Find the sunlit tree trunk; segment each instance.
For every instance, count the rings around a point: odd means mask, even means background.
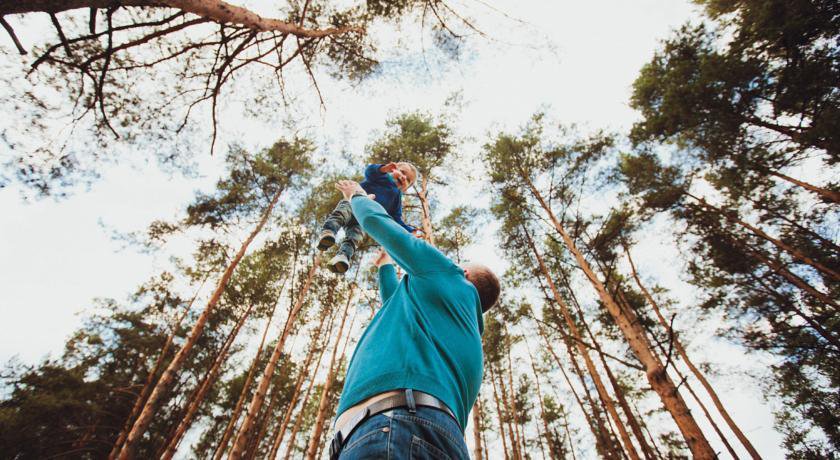
[[[540,411],[540,417],[545,435],[547,439],[550,430],[545,413],[541,383],[536,365],[527,340],[527,336],[525,336],[526,344],[526,348],[531,366],[534,376],[537,391],[537,395]],[[549,457],[553,460],[560,457],[555,451],[553,445],[550,441],[549,444]],[[543,450],[542,436],[540,437],[539,442],[541,450]]]
[[[308,274],[294,306],[290,311],[286,326],[278,339],[272,354],[264,370],[259,384],[252,398],[239,431],[235,439],[233,448],[229,458],[235,460],[241,458],[245,451],[247,440],[254,423],[254,418],[262,406],[272,377],[280,357],[284,348],[285,342],[291,330],[291,327],[304,304],[316,270],[319,264],[320,254],[316,254],[313,258]]]
[[[498,419],[500,435],[503,447],[505,459],[511,459],[506,439],[505,440],[504,418],[502,410],[502,404],[499,397],[497,389],[495,373],[492,365],[488,367],[491,374],[491,380]]]
[[[642,282],[639,276],[629,251],[625,246],[625,251],[631,270],[632,275],[637,285],[643,294],[644,297],[653,310],[660,324],[669,335],[675,348],[682,359],[710,396],[715,406],[730,428],[745,448],[750,454],[753,459],[759,459],[760,455],[749,440],[731,417],[714,389],[705,377],[703,373],[693,364],[679,338],[679,335],[673,331],[670,325],[662,313],[657,303]]]
[[[525,453],[526,449],[521,428],[522,428],[519,422],[520,418],[516,404],[516,389],[513,378],[513,366],[511,356],[511,351],[512,345],[509,332],[505,323],[506,353],[508,362],[507,371],[509,394],[508,402],[509,408],[509,412],[511,419],[512,428],[520,458],[525,458]]]
[[[310,369],[316,350],[320,349],[318,360],[319,364],[330,335],[327,334],[325,343],[320,346],[322,329],[327,316],[326,308],[320,318],[318,326],[311,336],[312,340],[305,359],[303,366],[298,374],[292,396],[274,437],[270,453],[268,458],[275,459],[280,446],[288,426],[289,421],[300,396],[300,392],[305,379],[309,374]],[[331,331],[332,324],[328,327]]]
[[[207,393],[216,380],[233,342],[253,309],[252,304],[243,314],[227,338],[216,358],[211,368],[201,383],[195,395],[189,403],[186,411],[183,415],[179,424],[161,456],[162,459],[167,460],[171,459],[174,455],[180,442],[187,430],[191,425],[194,417],[197,412]]]
[[[235,269],[245,254],[249,246],[263,228],[282,193],[283,189],[279,189],[272,198],[269,204],[264,211],[257,225],[249,235],[225,270],[205,308],[197,320],[189,334],[188,339],[175,356],[155,386],[144,406],[142,411],[133,426],[118,457],[122,460],[126,460],[134,457],[134,449],[146,431],[153,418],[156,405],[170,386],[176,375],[183,365],[202,332],[211,314],[219,300]]]
[[[243,407],[246,396],[254,377],[265,343],[266,338],[277,307],[281,301],[279,296],[273,307],[265,326],[258,349],[250,367],[233,412],[224,432],[221,440],[214,453],[214,460],[220,460],[226,450],[235,426]]]
[[[539,203],[560,235],[566,247],[572,254],[590,282],[597,292],[602,302],[624,335],[637,358],[645,367],[648,381],[674,419],[690,450],[695,458],[704,460],[716,458],[716,454],[691,414],[686,404],[655,354],[647,336],[641,325],[630,320],[606,289],[553,212],[526,174],[522,175],[534,197]]]
[[[482,442],[481,435],[482,434],[480,404],[480,398],[477,398],[473,408],[472,414],[474,446],[474,452],[475,460],[483,460]]]
[[[708,203],[704,198],[695,196],[687,192],[686,195],[694,200],[702,207],[714,213],[722,216],[728,221],[748,230],[754,235],[771,243],[780,249],[788,253],[795,259],[816,269],[832,278],[836,281],[840,281],[840,273],[808,256],[799,250],[768,234],[759,228],[742,220],[737,217],[733,213]]]
[[[435,245],[434,238],[431,222],[431,214],[428,193],[428,178],[424,174],[421,179],[421,187],[418,195],[421,205],[421,222],[425,238],[430,244]]]
[[[312,434],[306,455],[308,460],[313,460],[316,455],[325,419],[330,396],[331,388],[338,370],[336,367],[336,361],[341,342],[341,339],[351,303],[357,286],[356,283],[362,265],[358,265],[353,283],[349,293],[340,324],[335,343],[333,348],[327,377],[323,387]]]
[[[175,322],[170,333],[167,338],[155,363],[149,373],[140,394],[135,402],[129,415],[109,455],[108,459],[113,460],[118,454],[136,417],[144,406],[147,398],[152,390],[155,376],[163,363],[164,359],[171,349],[175,337],[178,329],[186,316],[189,312],[194,302],[209,276],[209,272],[202,281],[189,303],[184,310],[178,317]]]
[[[785,181],[805,189],[818,195],[826,201],[837,203],[840,203],[840,193],[805,182],[786,175],[777,171],[767,169],[766,172],[770,175],[781,179]]]
[[[625,451],[632,460],[640,460],[628,432],[620,418],[613,401],[609,395],[603,382],[587,350],[583,344],[582,336],[574,320],[568,307],[559,292],[541,256],[528,232],[523,229],[528,243],[538,263],[540,270],[554,297],[554,302],[560,309],[561,313],[582,357],[600,397],[615,424],[624,445]]]

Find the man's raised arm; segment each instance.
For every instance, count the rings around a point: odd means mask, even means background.
[[[336,185],[346,198],[350,198],[354,215],[366,233],[385,249],[390,256],[408,273],[412,275],[417,275],[427,272],[436,272],[459,268],[452,261],[435,248],[426,242],[413,236],[391,218],[380,204],[369,198],[357,183],[350,181],[341,181]]]

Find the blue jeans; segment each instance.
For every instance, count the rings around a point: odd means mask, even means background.
[[[339,229],[344,228],[344,237],[339,246],[338,252],[345,254],[349,260],[354,254],[356,250],[363,240],[365,235],[360,225],[352,213],[352,209],[349,201],[345,200],[341,200],[325,221],[323,228],[331,230],[333,233],[337,233]]]
[[[395,460],[410,459],[469,459],[468,449],[458,423],[448,414],[437,409],[419,406],[415,414],[410,413],[407,408],[397,408],[370,417],[359,425],[344,443],[338,460],[375,459],[391,459]]]

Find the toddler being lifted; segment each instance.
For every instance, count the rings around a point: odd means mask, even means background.
[[[393,219],[410,233],[414,233],[416,229],[402,221],[402,195],[415,181],[417,177],[417,169],[411,164],[406,162],[393,163],[368,165],[365,171],[365,178],[360,184],[366,193],[374,195],[374,200],[380,204]],[[364,237],[364,232],[352,213],[349,200],[341,200],[325,221],[323,228],[319,236],[318,249],[323,251],[335,244],[336,235],[340,228],[344,228],[344,238],[341,242],[337,254],[328,263],[329,268],[336,273],[343,273],[348,270],[352,256]]]

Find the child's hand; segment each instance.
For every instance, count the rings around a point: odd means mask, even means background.
[[[391,258],[383,248],[380,248],[377,253],[375,257],[373,262],[376,267],[380,267],[387,264],[393,264],[393,260]]]
[[[411,233],[417,238],[421,238],[421,240],[424,236],[424,234],[422,230],[420,229],[416,229]]]
[[[396,162],[391,162],[384,165],[380,168],[380,172],[385,173],[391,173],[397,170],[398,166]]]

